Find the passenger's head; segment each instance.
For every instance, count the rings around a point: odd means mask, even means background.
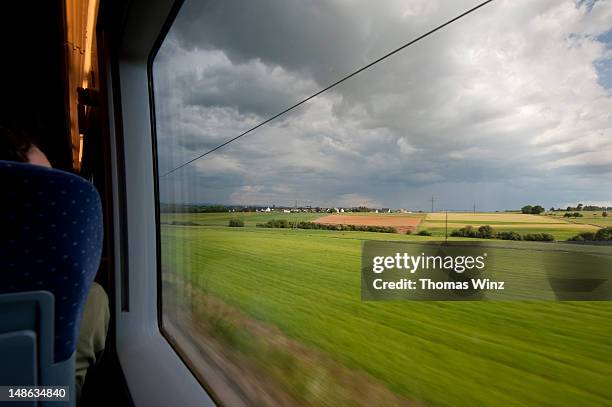
[[[36,146],[30,137],[23,133],[14,131],[0,125],[0,160],[21,162],[50,167],[51,165],[44,153]]]

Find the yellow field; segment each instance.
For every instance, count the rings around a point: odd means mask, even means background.
[[[553,235],[556,240],[565,240],[579,233],[597,231],[599,227],[592,224],[585,224],[569,221],[565,218],[542,215],[533,215],[517,213],[471,213],[467,212],[461,213],[448,213],[448,232],[468,226],[476,228],[485,225],[490,225],[497,231],[514,231],[521,234],[534,233],[548,233]],[[419,226],[419,230],[427,230],[435,236],[440,236],[446,234],[446,226],[445,222],[446,214],[442,212],[428,214]]]
[[[512,224],[517,223],[538,224],[549,223],[566,225],[568,222],[559,218],[548,217],[537,215],[532,215],[516,213],[452,213],[448,212],[448,221],[458,221],[460,222],[467,221],[471,224],[474,222],[482,222],[482,224],[488,224],[489,222],[502,223],[508,223]],[[445,221],[446,215],[444,212],[428,213],[425,221]]]
[[[505,229],[513,228],[518,230],[527,228],[532,229],[536,228],[545,230],[546,229],[557,229],[562,228],[566,230],[577,230],[581,231],[590,230],[597,231],[599,227],[592,225],[584,224],[558,223],[529,223],[523,222],[519,223],[487,222],[448,222],[448,229],[456,229],[469,225],[475,227],[486,225],[490,225],[496,228]],[[420,225],[423,227],[436,227],[445,226],[445,222],[429,222],[425,221]]]

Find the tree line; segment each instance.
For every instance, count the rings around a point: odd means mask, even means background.
[[[545,212],[545,208],[540,205],[526,205],[521,208],[521,212],[524,214],[539,214]]]
[[[451,232],[451,237],[464,237],[488,239],[535,241],[542,241],[546,242],[555,241],[554,236],[548,233],[530,233],[522,235],[513,231],[503,231],[497,232],[494,228],[489,225],[484,225],[477,228],[477,229],[469,225]]]
[[[572,241],[612,241],[612,227],[605,227],[600,229],[596,232],[585,232],[577,234],[568,240]]]
[[[326,224],[302,221],[298,222],[294,222],[283,219],[279,220],[273,219],[265,223],[257,223],[255,226],[265,228],[291,228],[306,229],[321,230],[344,231],[360,231],[367,232],[390,233],[397,233],[397,229],[393,227],[379,226],[371,226],[347,224]]]

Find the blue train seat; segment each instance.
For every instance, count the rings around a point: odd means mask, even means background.
[[[28,404],[40,406],[75,405],[74,374],[75,353],[81,317],[89,289],[99,266],[103,236],[100,198],[93,185],[82,178],[63,171],[22,163],[0,161],[0,361],[0,385],[69,386],[71,403],[35,402]]]

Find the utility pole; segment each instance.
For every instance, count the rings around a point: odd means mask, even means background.
[[[473,212],[475,215],[476,211],[476,203],[474,203],[473,208]]]
[[[431,201],[431,213],[435,212],[434,211],[434,197],[432,194]]]
[[[445,242],[447,242],[448,238],[448,212],[446,209],[445,214],[446,212],[445,219]]]

